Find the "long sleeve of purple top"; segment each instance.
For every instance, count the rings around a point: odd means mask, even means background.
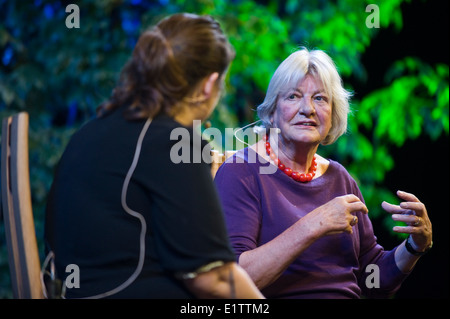
[[[261,174],[261,167],[271,165],[258,156],[249,156],[254,150],[247,148],[236,153],[234,157],[228,159],[220,168],[216,175],[215,180],[223,206],[230,240],[236,254],[237,261],[243,252],[254,249],[272,240],[308,213],[338,196],[349,194],[354,194],[364,201],[363,197],[355,181],[341,164],[331,160],[326,173],[308,183],[298,183],[279,170],[272,174]],[[267,298],[359,298],[363,296],[375,298],[387,298],[397,291],[408,274],[401,273],[396,264],[394,256],[395,248],[389,251],[384,250],[377,242],[368,214],[357,213],[359,221],[352,234],[345,233],[326,236],[317,240],[300,255],[294,261],[275,282],[261,290]],[[367,280],[373,283],[365,283],[368,275],[373,276]]]

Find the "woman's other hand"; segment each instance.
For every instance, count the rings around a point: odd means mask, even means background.
[[[403,200],[399,205],[395,205],[385,202],[382,203],[382,208],[389,213],[391,213],[393,221],[398,221],[406,223],[406,226],[395,226],[393,229],[394,232],[410,234],[415,246],[414,248],[419,252],[424,251],[431,245],[432,239],[432,225],[427,212],[425,205],[413,194],[401,191],[397,191],[397,195]]]

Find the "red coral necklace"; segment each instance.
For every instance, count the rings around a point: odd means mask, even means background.
[[[317,168],[316,157],[314,156],[308,174],[301,173],[294,171],[290,168],[285,166],[277,157],[271,148],[268,135],[265,135],[264,137],[266,152],[282,172],[289,176],[293,179],[298,182],[308,182],[312,180],[315,175]]]

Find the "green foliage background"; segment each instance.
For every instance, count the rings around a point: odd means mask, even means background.
[[[164,1],[111,0],[59,1],[0,1],[0,117],[24,110],[30,112],[30,168],[33,203],[39,246],[42,252],[43,221],[46,196],[52,181],[53,171],[68,140],[75,130],[95,115],[96,106],[109,96],[121,68],[127,59],[140,32],[166,15],[177,12],[192,12],[211,15],[220,21],[237,53],[227,77],[227,92],[212,116],[211,123],[223,132],[225,127],[239,127],[256,120],[255,108],[262,101],[272,74],[281,61],[301,45],[325,50],[335,61],[348,89],[354,90],[350,83],[367,82],[369,75],[361,59],[380,29],[366,27],[366,6],[374,1],[340,0],[331,2],[307,0],[263,1],[236,0]],[[353,114],[349,123],[349,134],[341,137],[336,144],[319,149],[321,154],[338,160],[357,178],[373,219],[381,219],[390,229],[392,221],[380,212],[380,204],[383,200],[396,202],[396,196],[383,183],[387,173],[393,169],[395,161],[391,154],[392,149],[399,148],[407,141],[423,136],[435,140],[449,133],[449,64],[429,64],[414,56],[405,56],[392,64],[385,76],[384,84],[363,95],[356,95],[352,102]],[[388,0],[379,2],[381,29],[390,28],[399,32],[403,26],[402,5],[404,0]],[[0,298],[11,297],[9,274],[3,229],[1,234],[0,261]],[[66,16],[65,7],[72,2],[80,7],[80,29],[68,29],[65,25]]]

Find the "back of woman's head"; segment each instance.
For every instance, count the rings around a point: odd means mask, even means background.
[[[200,16],[192,14],[175,14],[160,21],[157,25],[146,31],[141,35],[134,49],[130,59],[122,70],[119,81],[110,98],[98,108],[98,115],[101,116],[123,105],[127,105],[125,116],[129,119],[143,119],[154,116],[160,112],[170,113],[175,105],[192,92],[200,81],[212,73],[217,72],[221,75],[225,73],[234,55],[232,48],[217,22],[208,16]]]

